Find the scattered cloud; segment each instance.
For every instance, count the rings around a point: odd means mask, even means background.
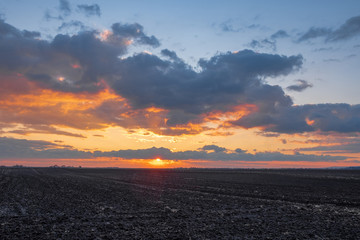
[[[46,141],[30,140],[9,138],[5,137],[0,137],[0,159],[18,159],[27,158],[25,159],[34,158],[43,158],[68,159],[87,158],[91,158],[92,156],[90,153],[76,150],[66,145],[60,145]]]
[[[340,104],[308,104],[306,105],[298,106],[278,107],[270,111],[261,112],[261,111],[252,113],[241,118],[236,121],[232,121],[232,124],[247,128],[260,127],[265,131],[283,133],[298,133],[319,131],[326,132],[337,132],[341,133],[360,132],[360,105]]]
[[[289,37],[288,33],[284,30],[280,30],[272,34],[269,38],[265,38],[261,40],[252,40],[249,44],[250,47],[254,49],[271,49],[272,51],[276,51],[277,47],[277,39],[285,38]]]
[[[340,144],[323,146],[319,146],[307,148],[301,148],[297,149],[300,151],[311,151],[322,152],[328,154],[333,154],[338,153],[342,154],[349,153],[360,153],[360,142],[353,142],[349,143],[344,143]]]
[[[312,86],[314,85],[310,83],[305,80],[299,79],[295,81],[297,82],[297,84],[291,85],[286,88],[287,90],[301,92],[308,88],[314,87]]]
[[[199,149],[201,150],[209,152],[214,152],[218,153],[221,152],[225,152],[226,150],[226,148],[220,147],[216,145],[206,145],[201,148]]]
[[[84,135],[56,129],[57,128],[45,125],[26,125],[22,128],[14,130],[6,131],[6,133],[13,133],[21,135],[38,134],[53,134],[66,136],[82,138],[86,138]]]
[[[273,39],[285,38],[289,37],[289,34],[284,30],[278,30],[278,31],[271,35],[270,38]]]
[[[97,4],[88,5],[86,4],[79,4],[81,5],[77,5],[77,9],[81,12],[85,14],[85,16],[89,17],[92,16],[96,16],[100,17],[101,15],[101,10],[99,5]]]
[[[198,160],[221,161],[291,161],[328,162],[334,162],[347,159],[346,157],[340,156],[316,155],[308,155],[297,153],[293,155],[285,154],[278,152],[258,152],[254,154],[247,153],[247,152],[237,148],[234,152],[211,144],[210,147],[204,147],[196,151],[183,151],[173,152],[166,148],[155,148],[155,147],[147,149],[131,150],[123,150],[108,152],[95,152],[94,155],[98,156],[117,157],[125,159],[154,159],[159,158],[169,160]],[[215,151],[207,151],[209,149]],[[213,150],[217,148],[218,151]]]
[[[348,159],[347,157],[341,156],[317,155],[296,153],[294,154],[283,154],[279,152],[259,152],[251,154],[239,148],[233,151],[214,145],[207,145],[195,151],[180,151],[174,152],[166,148],[158,148],[154,147],[146,149],[109,151],[97,151],[93,152],[87,151],[81,151],[74,149],[69,146],[45,141],[18,139],[4,137],[0,137],[0,159],[32,159],[36,158],[43,159],[89,159],[99,157],[112,157],[123,159],[153,159],[160,158],[166,160],[184,161],[189,160],[214,161],[248,161],[252,162],[263,161],[290,161],[313,162],[335,162]]]
[[[83,31],[88,29],[81,21],[73,20],[72,20],[68,22],[64,22],[58,27],[58,31],[60,31],[71,28],[74,28],[78,30]]]
[[[322,37],[325,39],[325,42],[334,42],[351,39],[352,38],[357,36],[360,35],[360,16],[356,16],[348,19],[346,22],[336,29],[327,28],[321,27],[313,27],[308,30],[308,31],[304,33],[299,37],[298,42],[300,42]]]
[[[223,32],[239,32],[240,30],[240,28],[235,28],[233,25],[232,20],[228,20],[220,24],[220,27]]]
[[[267,39],[264,39],[259,41],[257,40],[252,40],[249,45],[251,48],[256,49],[262,49],[260,48],[270,49],[274,51],[276,51],[276,41]]]
[[[71,9],[69,1],[65,0],[59,0],[59,9],[62,14],[66,16],[71,14]]]

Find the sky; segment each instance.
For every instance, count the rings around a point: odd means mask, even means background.
[[[180,167],[223,168],[303,168],[360,166],[360,24],[360,1],[341,1],[322,0],[314,1],[246,1],[215,0],[179,1],[138,1],[0,0],[0,165],[111,167],[142,168],[176,168]]]

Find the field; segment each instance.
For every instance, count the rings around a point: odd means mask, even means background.
[[[42,168],[0,168],[0,239],[7,239],[360,239],[360,170],[245,170],[184,169],[158,170],[110,169]]]

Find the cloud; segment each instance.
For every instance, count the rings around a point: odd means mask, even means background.
[[[238,32],[242,29],[238,28],[235,28],[233,25],[233,20],[231,19],[229,19],[225,21],[221,23],[220,22],[220,27],[223,32]]]
[[[77,5],[77,7],[79,11],[84,13],[87,17],[93,16],[97,16],[100,17],[101,15],[101,10],[98,4],[89,5],[85,4],[80,4],[82,5]]]
[[[86,138],[84,135],[80,134],[73,133],[65,131],[59,130],[54,127],[49,126],[45,125],[25,125],[25,127],[24,128],[8,131],[5,133],[13,133],[23,135],[34,134],[51,134],[62,135],[66,136],[82,138]]]
[[[262,39],[264,40],[252,40],[249,45],[252,48],[256,49],[265,48],[270,49],[274,51],[276,51],[276,41],[267,39]]]
[[[155,47],[161,46],[160,45],[160,43],[158,39],[154,36],[147,36],[143,31],[143,26],[137,23],[132,24],[128,24],[114,23],[111,27],[113,32],[113,36],[116,38],[122,39],[131,38],[135,39],[138,43],[148,45]]]
[[[345,143],[327,146],[319,146],[307,148],[300,148],[297,150],[302,151],[310,151],[323,152],[327,154],[332,154],[356,153],[360,153],[360,142],[352,142],[350,143]]]
[[[142,26],[138,23],[130,24],[114,23],[110,30],[100,32],[95,30],[81,31],[75,34],[58,34],[51,40],[42,40],[37,32],[22,31],[0,20],[0,93],[2,122],[69,127],[81,129],[98,129],[110,126],[119,126],[129,129],[146,129],[155,133],[167,135],[197,134],[203,132],[218,132],[228,127],[261,128],[268,132],[293,133],[312,131],[333,131],[342,132],[359,131],[359,114],[357,105],[335,104],[293,106],[293,102],[280,86],[267,84],[264,79],[291,74],[301,68],[303,60],[302,55],[286,56],[275,54],[258,53],[248,50],[233,52],[219,53],[208,59],[199,59],[197,71],[179,58],[175,52],[165,49],[161,50],[161,57],[154,54],[138,53],[124,58],[130,44],[149,45],[155,47],[160,44],[155,36],[146,35]],[[33,99],[37,104],[28,105],[24,99]],[[56,103],[50,101],[56,93],[59,97]],[[300,82],[300,88],[306,86],[305,82]],[[17,99],[13,103],[7,99]],[[71,99],[71,105],[66,99]],[[213,123],[211,128],[209,122]]]
[[[322,37],[324,37],[326,43],[327,42],[334,42],[351,39],[352,38],[358,36],[360,33],[360,16],[356,16],[350,18],[343,24],[338,28],[334,30],[333,29],[320,27],[320,28],[313,27],[299,37],[298,42],[306,41],[312,39]]]
[[[220,147],[216,145],[206,145],[202,147],[201,150],[206,151],[210,151],[210,152],[212,151],[217,153],[221,152],[225,152],[226,150],[226,148]]]
[[[276,32],[269,37],[272,39],[286,38],[289,37],[289,34],[284,30],[280,30]]]
[[[247,128],[260,127],[265,131],[283,133],[298,133],[318,131],[327,132],[338,132],[343,133],[360,132],[360,105],[340,104],[306,104],[308,105],[297,106],[277,107],[270,111],[256,112],[252,113],[232,122],[233,124]]]
[[[103,157],[116,157],[124,159],[154,159],[159,158],[167,160],[175,160],[179,161],[184,160],[197,160],[220,161],[255,161],[253,162],[262,161],[297,161],[320,162],[334,162],[347,159],[347,157],[339,156],[317,155],[309,155],[298,153],[291,155],[278,152],[259,152],[254,154],[246,153],[247,152],[240,149],[232,151],[213,145],[209,145],[213,147],[204,146],[204,147],[196,151],[183,151],[173,152],[166,148],[155,148],[132,150],[123,150],[107,152],[102,152],[98,151],[94,152],[94,156]],[[221,149],[218,151],[206,151],[212,149]]]
[[[33,32],[21,31],[8,24],[0,20],[0,26],[2,30],[0,34],[8,37],[2,37],[0,41],[2,53],[0,57],[0,70],[5,71],[12,71],[24,75],[30,80],[37,83],[40,87],[66,92],[96,92],[104,88],[103,78],[117,74],[116,69],[119,62],[119,57],[127,52],[128,43],[123,41],[125,37],[129,41],[134,40],[141,44],[159,45],[157,40],[154,36],[149,37],[141,31],[142,26],[137,24],[123,26],[119,24],[112,25],[117,32],[109,34],[116,35],[116,38],[102,39],[99,37],[100,33],[93,31],[83,31],[71,36],[63,34],[59,34],[50,42],[33,38],[38,34]],[[137,26],[140,30],[134,34],[124,32],[129,27]],[[78,64],[78,68],[71,67]],[[124,30],[123,32],[117,31],[120,29]]]
[[[58,31],[65,30],[63,29],[75,28],[81,30],[81,31],[88,30],[86,26],[80,21],[74,20],[72,20],[68,22],[64,22],[58,27]]]
[[[329,36],[331,34],[332,30],[327,28],[318,28],[312,27],[298,39],[298,42],[306,41],[307,40],[320,37]]]
[[[66,16],[71,14],[71,10],[70,3],[66,0],[59,0],[59,9],[62,14]]]
[[[286,31],[282,30],[279,30],[273,34],[268,38],[267,38],[260,40],[253,40],[248,44],[251,48],[255,49],[259,49],[263,48],[266,49],[270,49],[274,51],[276,51],[277,47],[277,39],[279,39],[289,37],[289,36]]]
[[[12,138],[0,137],[0,159],[17,159],[42,158],[69,159],[86,158],[90,158],[92,157],[91,153],[80,151],[73,149],[69,146],[63,145],[59,145],[51,142],[34,140],[16,139]]]
[[[310,83],[305,80],[302,80],[300,79],[295,81],[299,84],[293,85],[291,85],[286,88],[287,90],[301,92],[308,88],[314,87],[312,86],[314,85]]]
[[[347,157],[341,156],[317,155],[296,153],[292,155],[288,154],[283,154],[279,152],[259,152],[251,154],[239,148],[233,151],[214,145],[206,145],[198,150],[192,151],[182,151],[174,152],[166,148],[158,148],[154,147],[146,149],[109,151],[97,151],[93,152],[87,151],[79,151],[69,146],[45,141],[19,139],[3,137],[0,137],[0,159],[27,159],[31,158],[52,159],[91,159],[99,157],[114,157],[124,159],[153,159],[160,158],[166,160],[173,160],[177,161],[186,160],[219,161],[251,161],[255,162],[260,161],[296,161],[319,162],[334,162],[348,159]]]
[[[173,60],[177,61],[178,60],[182,60],[180,59],[179,59],[176,53],[176,52],[168,50],[169,49],[164,49],[160,51],[162,52],[161,53],[162,55],[167,57]]]

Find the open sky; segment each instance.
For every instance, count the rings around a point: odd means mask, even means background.
[[[239,0],[128,1],[0,0],[0,165],[15,165],[38,166],[65,165],[95,167],[310,167],[360,166],[360,0],[279,1]]]

